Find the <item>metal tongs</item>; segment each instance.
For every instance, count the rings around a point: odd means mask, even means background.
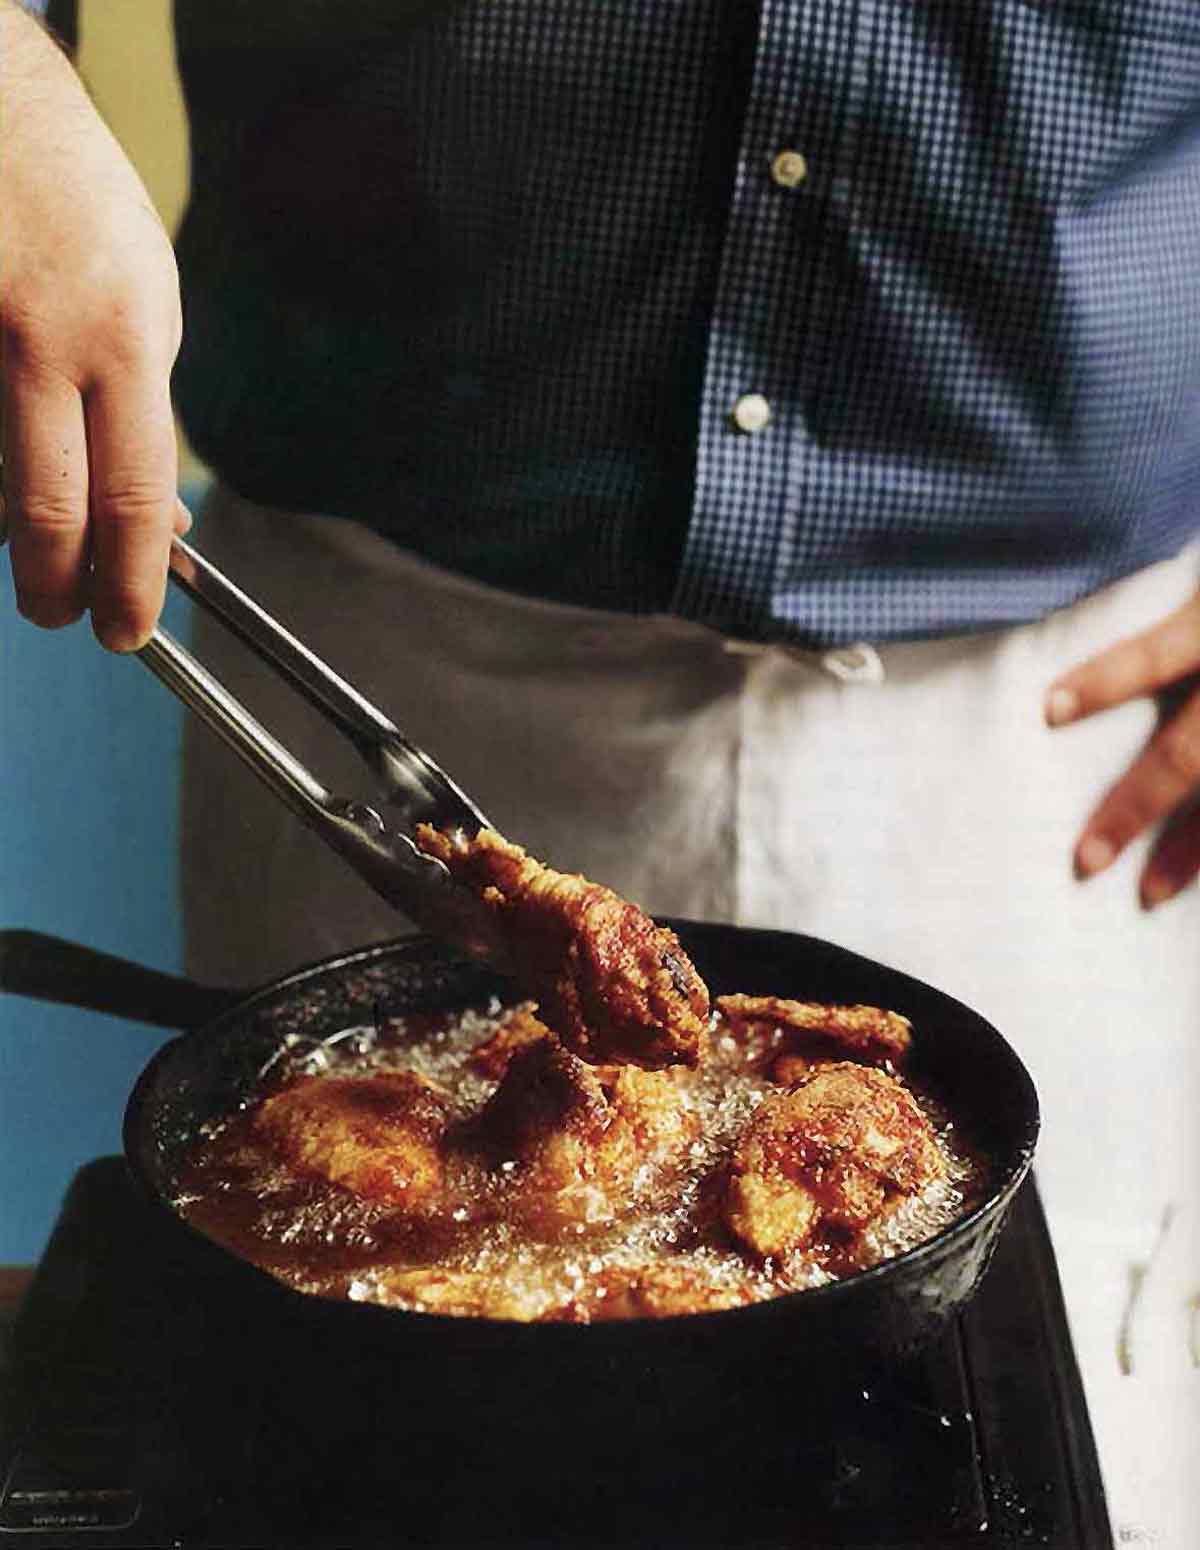
[[[388,718],[185,541],[174,538],[170,579],[285,679],[348,739],[383,785],[388,819],[374,806],[329,791],[177,640],[159,626],[139,655],[148,668],[235,751],[266,785],[385,899],[422,927],[467,953],[503,967],[505,956],[487,912],[476,896],[452,880],[444,864],[418,850],[412,837],[419,822],[472,836],[488,823],[481,811],[425,752],[408,740]]]

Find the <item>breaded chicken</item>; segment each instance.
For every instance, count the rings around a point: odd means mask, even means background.
[[[783,1085],[791,1085],[817,1064],[849,1059],[873,1065],[901,1067],[913,1042],[910,1021],[897,1013],[866,1005],[831,1005],[801,1002],[777,997],[737,994],[718,997],[714,1005],[746,1052],[749,1059]]]
[[[467,1133],[470,1141],[484,1153],[493,1168],[509,1175],[511,1204],[532,1231],[552,1235],[565,1224],[611,1220],[633,1204],[635,1173],[644,1168],[646,1182],[694,1137],[698,1122],[667,1074],[624,1069],[601,1075],[549,1036],[517,1049],[499,1086]]]
[[[304,1079],[264,1101],[254,1119],[254,1130],[279,1156],[301,1171],[317,1175],[370,1200],[420,1211],[436,1203],[445,1175],[441,1145],[450,1117],[450,1103],[433,1083],[413,1072],[392,1072],[361,1076],[315,1076]]]
[[[632,1066],[603,1066],[594,1069],[614,1117],[627,1127],[639,1156],[648,1161],[663,1160],[677,1153],[698,1136],[700,1125],[698,1114],[680,1083],[675,1080],[676,1071],[646,1071]]]
[[[490,1037],[475,1047],[468,1058],[468,1065],[476,1072],[497,1081],[502,1078],[516,1050],[540,1039],[550,1036],[550,1030],[536,1015],[532,1008],[523,1006],[514,1009]]]
[[[631,1318],[660,1318],[694,1313],[711,1312],[744,1305],[757,1299],[748,1282],[721,1279],[692,1265],[662,1262],[635,1269],[612,1268],[595,1277],[582,1294],[547,1315],[549,1321],[590,1323]]]
[[[476,893],[493,912],[517,976],[539,1003],[539,1013],[572,1052],[593,1063],[613,1061],[655,1069],[677,1063],[695,1065],[709,1010],[708,991],[673,933],[658,926],[640,910],[606,888],[579,876],[553,871],[487,828],[473,838],[447,835],[421,824],[416,835],[419,848],[443,862],[456,880]]]
[[[612,1113],[595,1072],[565,1048],[551,1035],[526,1043],[512,1054],[503,1079],[481,1114],[473,1133],[497,1162],[514,1161],[526,1164],[526,1171],[536,1171],[549,1188],[559,1188],[596,1172],[596,1153],[611,1125]]]
[[[654,1263],[635,1269],[613,1268],[590,1279],[583,1291],[564,1302],[556,1302],[548,1284],[518,1287],[485,1272],[432,1267],[389,1269],[377,1275],[374,1291],[378,1301],[418,1311],[513,1320],[586,1323],[632,1318],[659,1318],[731,1308],[756,1300],[751,1287],[684,1264]]]
[[[929,1121],[907,1089],[887,1073],[849,1062],[820,1066],[789,1091],[766,1096],[733,1151],[724,1203],[725,1221],[739,1240],[761,1258],[782,1256],[807,1246],[819,1232],[844,1239],[860,1232],[902,1197],[915,1194],[946,1173]]]
[[[543,1315],[550,1300],[545,1291],[527,1286],[515,1288],[504,1279],[482,1272],[429,1266],[412,1269],[388,1269],[377,1277],[378,1301],[412,1310],[459,1316],[486,1317],[531,1322]]]

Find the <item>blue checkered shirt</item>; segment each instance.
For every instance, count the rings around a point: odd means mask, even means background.
[[[176,0],[180,62],[194,129],[194,195],[180,245],[188,323],[177,394],[194,442],[236,489],[265,502],[357,516],[431,559],[496,585],[607,609],[677,612],[747,638],[817,645],[938,635],[1034,618],[1181,547],[1195,531],[1200,504],[1200,11],[1198,0],[367,0],[302,0],[256,8],[237,0]]]

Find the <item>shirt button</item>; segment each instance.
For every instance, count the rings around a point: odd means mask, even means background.
[[[885,677],[884,666],[878,653],[870,644],[857,643],[852,645],[827,651],[822,658],[822,666],[832,676],[846,683],[875,684],[883,682]]]
[[[793,189],[801,185],[808,177],[808,164],[802,153],[792,149],[784,149],[775,155],[771,163],[771,177],[778,186],[788,189]]]
[[[744,433],[753,434],[766,428],[771,420],[771,409],[769,403],[761,394],[751,393],[740,396],[732,408],[731,417],[736,428]]]

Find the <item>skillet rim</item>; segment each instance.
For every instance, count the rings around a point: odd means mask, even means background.
[[[685,1330],[710,1331],[735,1319],[748,1328],[752,1321],[781,1317],[803,1298],[805,1306],[823,1306],[866,1295],[883,1280],[922,1275],[926,1261],[943,1260],[956,1252],[964,1240],[982,1234],[997,1217],[987,1257],[1011,1202],[1031,1169],[1041,1126],[1040,1104],[1034,1081],[1020,1056],[994,1025],[973,1009],[925,981],[824,938],[773,928],[746,927],[658,916],[655,921],[679,933],[685,944],[688,934],[741,932],[758,940],[808,946],[854,960],[934,996],[950,1011],[962,1011],[975,1036],[991,1041],[1011,1070],[1023,1109],[1018,1147],[998,1168],[998,1180],[982,1201],[946,1228],[904,1252],[833,1282],[726,1309],[653,1317],[644,1316],[592,1322],[529,1321],[448,1314],[322,1296],[297,1289],[202,1232],[177,1211],[145,1175],[138,1159],[139,1143],[149,1130],[151,1091],[161,1071],[189,1042],[218,1036],[261,1004],[297,989],[310,980],[383,960],[433,957],[451,965],[460,960],[439,940],[423,933],[407,935],[330,955],[302,966],[272,982],[246,991],[215,1017],[165,1042],[151,1057],[137,1079],[126,1104],[121,1135],[126,1165],[140,1197],[171,1230],[236,1273],[248,1273],[261,1289],[306,1315],[316,1308],[351,1308],[364,1330],[368,1319],[386,1318],[393,1328],[397,1317],[443,1334],[488,1331],[482,1338],[563,1342],[621,1340],[621,1331],[636,1330],[647,1339],[652,1328],[663,1341]]]

